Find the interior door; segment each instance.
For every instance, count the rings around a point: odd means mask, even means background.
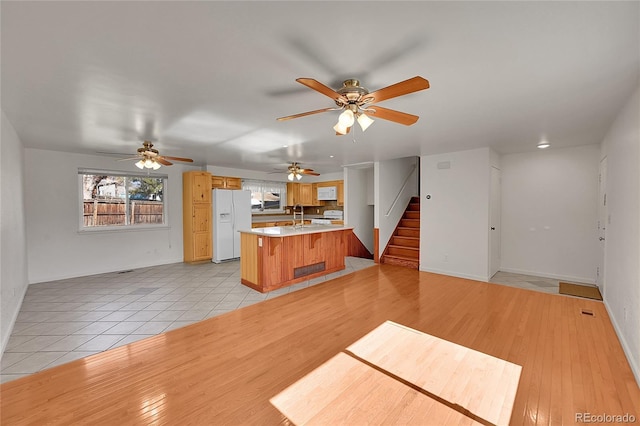
[[[492,276],[499,271],[501,259],[501,229],[500,225],[501,219],[501,170],[491,166],[490,208],[489,250],[490,254],[489,269],[489,275]]]
[[[605,249],[606,237],[606,228],[608,219],[606,186],[607,166],[607,159],[606,157],[601,160],[599,168],[599,188],[598,192],[599,196],[598,207],[598,243],[599,247],[598,264],[596,268],[596,282],[602,294],[604,294]]]

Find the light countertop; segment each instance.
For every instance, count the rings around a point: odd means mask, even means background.
[[[294,228],[293,226],[282,226],[272,227],[254,228],[250,230],[241,230],[238,232],[267,236],[279,236],[283,237],[315,233],[336,231],[354,229],[350,226],[336,225],[331,225],[309,224],[311,225],[298,226]]]
[[[293,215],[289,214],[290,215],[252,215],[252,223],[276,222],[283,221],[292,221]],[[324,215],[320,214],[304,214],[305,219],[322,219]],[[301,217],[298,211],[297,216],[298,221]]]

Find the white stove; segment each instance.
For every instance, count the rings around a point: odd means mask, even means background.
[[[312,219],[311,222],[313,224],[317,224],[330,225],[332,220],[343,220],[343,211],[339,210],[325,210],[322,219]]]

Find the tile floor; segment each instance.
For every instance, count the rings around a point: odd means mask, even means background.
[[[129,343],[294,291],[374,265],[372,260],[347,257],[345,270],[303,282],[264,294],[240,284],[239,260],[218,264],[209,263],[197,265],[178,263],[30,285],[1,361],[0,382],[6,382],[51,367]]]
[[[553,294],[559,294],[559,280],[555,279],[539,277],[499,271],[491,278],[489,282],[499,284],[525,289],[538,291]]]
[[[189,265],[178,263],[30,285],[1,361],[0,382],[6,382],[51,367],[129,343],[294,291],[373,265],[373,260],[347,257],[345,270],[303,282],[289,287],[263,294],[240,284],[239,261],[216,264]],[[499,272],[489,282],[550,293],[558,294],[558,280]]]

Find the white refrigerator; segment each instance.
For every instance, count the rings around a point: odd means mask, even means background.
[[[213,202],[213,262],[218,263],[223,261],[240,257],[240,235],[239,230],[251,230],[251,191],[214,189],[212,198]]]

